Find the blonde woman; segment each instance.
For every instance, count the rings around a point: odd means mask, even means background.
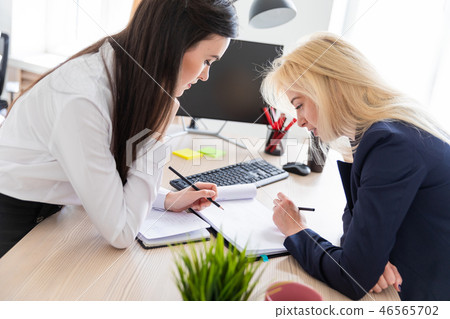
[[[402,300],[450,300],[450,170],[450,153],[449,136],[414,106],[414,102],[385,84],[360,52],[347,42],[332,34],[320,33],[312,36],[292,52],[276,60],[263,83],[262,92],[269,104],[296,112],[299,126],[307,128],[324,142],[332,143],[343,137],[348,138],[353,148],[353,163],[338,162],[347,202],[343,217],[344,232],[340,247],[335,246],[306,226],[305,219],[286,195],[280,192],[274,202],[274,222],[287,237],[284,244],[293,256],[306,271],[352,299],[359,299],[369,292],[378,292],[393,284]]]

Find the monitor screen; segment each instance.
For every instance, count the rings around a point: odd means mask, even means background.
[[[260,88],[262,80],[261,70],[282,53],[283,46],[238,40],[231,40],[229,47],[220,60],[212,65],[209,74],[209,78],[206,82],[200,81],[190,89],[185,91],[183,95],[179,98],[181,107],[176,115],[191,116],[195,118],[204,118],[263,124],[268,124],[262,110],[266,105],[260,93]]]

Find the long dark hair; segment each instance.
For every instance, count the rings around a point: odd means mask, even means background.
[[[123,183],[125,184],[129,167],[126,158],[126,146],[129,139],[148,128],[151,132],[163,131],[167,127],[174,102],[172,98],[175,88],[184,53],[199,42],[213,35],[217,35],[229,38],[236,38],[238,28],[236,12],[231,0],[142,0],[133,17],[126,28],[121,32],[110,37],[106,37],[68,59],[68,61],[85,54],[97,52],[107,39],[115,50],[114,74],[108,74],[113,92],[114,104],[111,150],[116,162],[116,166]],[[133,159],[137,150],[133,150]],[[45,73],[41,78],[52,72]]]

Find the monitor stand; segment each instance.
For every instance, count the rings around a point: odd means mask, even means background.
[[[187,128],[186,126],[183,118],[181,118],[182,125],[184,130],[180,132],[175,134],[171,134],[172,138],[173,137],[190,133],[194,134],[207,135],[217,137],[222,139],[228,142],[236,145],[242,148],[247,149],[247,147],[233,139],[228,138],[221,135],[220,133],[223,129],[227,123],[227,121],[225,121],[218,131],[214,132],[208,131],[210,130],[205,130],[199,129],[196,123],[197,118],[191,118],[191,122],[189,126]]]

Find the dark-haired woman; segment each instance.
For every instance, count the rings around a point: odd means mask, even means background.
[[[214,184],[197,184],[202,191],[168,192],[159,188],[162,170],[160,166],[161,138],[176,113],[178,106],[176,99],[199,80],[207,81],[211,63],[219,60],[228,46],[230,38],[237,36],[237,19],[234,7],[229,0],[194,0],[184,1],[162,0],[143,0],[128,26],[120,33],[103,39],[70,58],[62,65],[46,74],[16,100],[0,130],[0,257],[4,254],[41,220],[58,211],[62,205],[82,205],[100,234],[114,247],[125,248],[133,242],[149,208],[153,206],[178,211],[191,207],[200,209],[210,204],[204,197],[215,197],[217,190]],[[142,159],[148,167],[142,169],[135,163]]]

